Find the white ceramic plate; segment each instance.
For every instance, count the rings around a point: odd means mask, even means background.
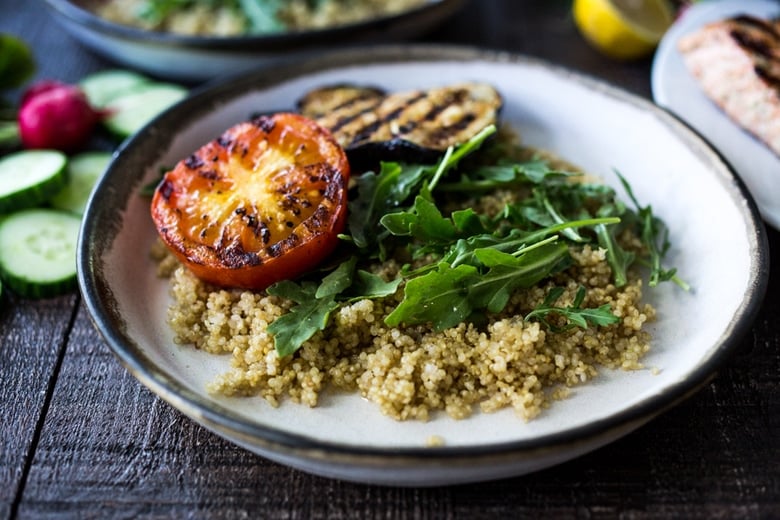
[[[209,80],[271,64],[305,54],[310,54],[328,49],[372,43],[401,41],[415,37],[431,29],[461,8],[464,0],[429,0],[419,7],[401,13],[333,28],[265,35],[229,37],[185,36],[168,33],[148,31],[116,24],[98,17],[82,6],[93,0],[46,0],[46,4],[57,21],[75,38],[89,48],[117,63],[163,78],[186,81],[198,81]]]
[[[748,329],[764,291],[767,277],[766,235],[754,205],[721,157],[685,125],[649,102],[599,82],[530,59],[463,49],[420,47],[395,47],[337,54],[250,75],[197,93],[169,111],[124,145],[91,196],[81,235],[78,260],[80,283],[90,313],[116,355],[139,380],[179,410],[225,438],[269,458],[317,474],[358,481],[402,485],[431,485],[481,480],[521,474],[570,459],[631,431],[702,385]],[[146,200],[137,194],[140,187],[157,177],[160,165],[171,165],[234,124],[257,112],[291,108],[302,94],[313,87],[344,82],[378,85],[387,89],[425,88],[465,80],[487,80],[496,86],[505,98],[504,118],[519,130],[527,143],[555,151],[615,184],[612,168],[618,168],[631,182],[637,195],[672,225],[670,261],[695,289],[688,294],[669,284],[648,295],[660,312],[652,330],[654,345],[645,362],[660,371],[606,371],[592,384],[575,389],[570,399],[557,403],[528,424],[508,410],[457,421],[441,413],[428,422],[398,422],[382,415],[376,406],[355,395],[327,396],[315,410],[286,401],[276,410],[259,398],[223,398],[206,394],[204,384],[229,366],[229,357],[217,357],[174,344],[165,321],[168,283],[155,277],[155,267],[146,252],[156,238]],[[444,439],[443,447],[426,448],[427,440],[435,435]]]
[[[652,70],[652,91],[654,100],[660,105],[672,111],[696,129],[716,147],[732,165],[751,191],[765,220],[776,229],[780,229],[780,158],[765,145],[730,120],[718,106],[708,99],[693,77],[687,70],[677,47],[678,38],[694,31],[706,24],[740,14],[751,14],[767,18],[780,16],[780,4],[775,0],[726,0],[697,3],[687,10],[665,35],[656,52]]]

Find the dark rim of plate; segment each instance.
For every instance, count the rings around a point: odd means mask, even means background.
[[[450,46],[394,45],[339,52],[255,72],[212,86],[203,87],[149,124],[154,131],[142,131],[121,146],[114,162],[98,185],[88,205],[78,247],[79,284],[92,319],[118,358],[133,375],[180,411],[216,431],[226,432],[253,445],[310,460],[340,461],[345,463],[408,464],[442,461],[504,460],[506,456],[522,457],[579,444],[641,424],[688,397],[709,381],[719,367],[740,344],[756,316],[768,283],[769,266],[767,235],[756,206],[743,183],[732,169],[708,143],[675,116],[646,100],[597,79],[521,55]],[[706,359],[685,379],[627,409],[603,419],[564,431],[524,440],[472,446],[412,447],[380,448],[328,442],[267,427],[244,419],[236,413],[199,396],[149,361],[135,342],[126,332],[109,283],[104,277],[100,259],[111,247],[114,236],[120,228],[123,209],[132,193],[136,193],[143,179],[112,174],[134,153],[153,161],[156,153],[146,154],[171,140],[176,128],[197,119],[215,107],[220,101],[250,90],[261,90],[294,78],[321,71],[359,65],[400,63],[409,61],[431,61],[444,62],[478,61],[527,65],[541,67],[653,114],[665,122],[675,134],[722,165],[721,182],[744,209],[745,231],[750,239],[752,267],[749,277],[749,287],[735,315],[711,356]],[[146,162],[135,171],[145,171]]]
[[[197,48],[205,51],[214,50],[229,50],[240,53],[248,53],[260,51],[285,51],[314,44],[355,43],[381,39],[378,35],[388,32],[412,20],[416,23],[423,23],[453,13],[463,4],[465,0],[429,0],[420,6],[395,14],[373,18],[363,21],[319,29],[299,31],[290,31],[261,35],[252,35],[223,37],[182,35],[159,31],[150,31],[115,23],[102,18],[72,0],[46,0],[47,4],[59,15],[76,24],[101,34],[128,41],[140,41],[150,45],[164,45],[172,47]]]

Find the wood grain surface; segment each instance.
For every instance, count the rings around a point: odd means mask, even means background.
[[[444,518],[780,518],[780,275],[775,268],[758,319],[736,353],[707,386],[686,401],[621,440],[567,463],[523,477],[470,485],[430,488],[394,488],[348,483],[309,475],[265,460],[227,442],[189,420],[148,391],[123,368],[93,327],[78,294],[42,301],[23,300],[5,292],[0,301],[0,518],[353,518],[357,519]],[[650,60],[624,65],[606,60],[585,45],[574,29],[568,1],[474,0],[450,22],[424,39],[522,52],[588,73],[649,98]],[[32,45],[39,61],[37,77],[74,81],[90,72],[114,66],[73,42],[45,10],[43,1],[0,0],[0,31],[20,35]],[[772,258],[780,258],[780,232],[768,230]]]

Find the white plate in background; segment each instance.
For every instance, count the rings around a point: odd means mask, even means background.
[[[660,105],[672,111],[703,135],[725,157],[748,187],[767,223],[780,231],[780,156],[772,152],[769,147],[733,122],[718,106],[707,97],[693,76],[689,73],[677,48],[677,40],[706,24],[741,14],[750,14],[765,18],[780,17],[780,3],[776,0],[717,0],[698,3],[687,9],[664,36],[656,52],[653,64],[651,81],[653,98]]]

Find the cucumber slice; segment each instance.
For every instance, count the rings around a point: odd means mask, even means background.
[[[93,187],[112,159],[112,154],[108,152],[86,152],[71,157],[67,165],[68,183],[64,188],[51,198],[50,205],[55,208],[71,212],[82,216],[86,204]]]
[[[69,292],[76,287],[76,250],[81,218],[66,212],[52,209],[27,209],[7,215],[0,222],[0,276],[9,288],[24,297],[35,298],[51,297]]]
[[[129,137],[160,113],[186,96],[188,91],[184,88],[176,85],[164,83],[153,83],[141,86],[115,99],[106,107],[110,114],[104,121],[105,126],[115,134],[123,138]]]
[[[92,106],[98,108],[104,108],[118,97],[142,85],[150,83],[149,78],[137,73],[125,70],[115,69],[98,72],[87,76],[78,83],[80,87],[87,97]]]
[[[66,171],[67,158],[62,152],[51,150],[26,150],[10,154],[0,159],[0,213],[5,213],[29,207],[40,205],[62,189],[67,182]]]

